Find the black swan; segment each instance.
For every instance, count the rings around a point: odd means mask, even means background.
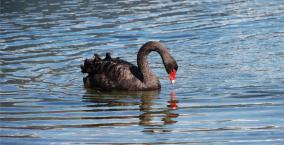
[[[147,55],[152,51],[158,52],[161,56],[166,70],[169,76],[171,83],[174,83],[175,81],[176,72],[178,68],[178,66],[175,60],[169,53],[166,47],[161,43],[157,41],[151,41],[144,44],[140,49],[137,55],[137,61],[138,67],[132,64],[119,58],[111,58],[110,53],[106,53],[106,57],[102,60],[96,53],[92,59],[86,59],[81,66],[81,72],[89,74],[83,79],[85,87],[90,88],[98,88],[104,90],[132,90],[136,91],[149,90],[156,90],[161,88],[160,82],[153,72],[150,69],[147,59]]]

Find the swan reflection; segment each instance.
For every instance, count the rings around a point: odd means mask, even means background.
[[[150,126],[161,127],[168,124],[173,124],[178,122],[174,120],[180,115],[172,112],[178,108],[178,103],[177,98],[175,92],[171,92],[169,96],[162,96],[159,91],[153,91],[133,92],[125,91],[127,92],[118,91],[106,92],[102,92],[93,90],[89,90],[83,97],[83,102],[92,102],[87,105],[89,109],[85,110],[89,112],[93,111],[94,115],[98,114],[102,115],[103,112],[104,116],[99,119],[104,119],[104,121],[100,120],[97,122],[104,122],[101,126],[115,126],[118,124],[125,125],[123,126],[138,124],[142,126]],[[169,98],[169,101],[160,102],[164,98]],[[144,131],[150,131],[150,132],[154,131],[148,128]]]

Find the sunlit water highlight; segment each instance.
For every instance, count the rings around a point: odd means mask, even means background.
[[[1,1],[0,28],[1,82],[0,113],[0,144],[55,144],[70,143],[74,144],[115,143],[161,143],[178,144],[193,143],[216,144],[222,143],[235,144],[243,143],[260,144],[284,144],[284,6],[284,2],[280,0],[259,0],[253,1],[217,0],[163,1],[152,0],[148,1],[129,1],[125,0],[115,1],[78,0],[54,1],[12,1]],[[160,58],[157,54],[151,54],[149,58],[153,69],[160,78],[162,86],[161,91],[134,92],[104,92],[85,89],[82,83],[83,74],[81,74],[79,66],[85,58],[91,57],[95,52],[102,55],[106,52],[111,52],[113,56],[122,58],[136,64],[136,54],[140,45],[151,40],[160,40],[167,45],[171,52],[178,62],[179,68],[175,85],[171,85]]]

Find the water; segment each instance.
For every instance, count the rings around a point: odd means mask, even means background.
[[[69,1],[31,1],[17,0],[1,1],[0,30],[1,75],[0,144],[57,144],[150,143],[160,143],[179,144],[192,143],[215,144],[284,144],[284,32],[284,2],[280,0],[257,0],[253,1],[217,0],[163,1],[152,0],[143,2],[135,0],[131,1],[124,0],[116,1],[77,0]],[[171,86],[159,56],[152,52],[150,56],[151,67],[160,78],[162,86],[161,91],[140,92],[104,92],[84,89],[82,82],[83,75],[79,67],[83,60],[92,56],[95,52],[103,55],[107,52],[111,52],[114,57],[120,57],[136,64],[136,54],[140,45],[151,40],[160,40],[167,45],[179,64],[175,86]]]

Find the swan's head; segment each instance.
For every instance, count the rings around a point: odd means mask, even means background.
[[[173,84],[175,83],[176,75],[177,69],[178,71],[178,66],[175,60],[171,57],[170,61],[166,62],[165,65],[166,70],[169,75],[170,82]]]

